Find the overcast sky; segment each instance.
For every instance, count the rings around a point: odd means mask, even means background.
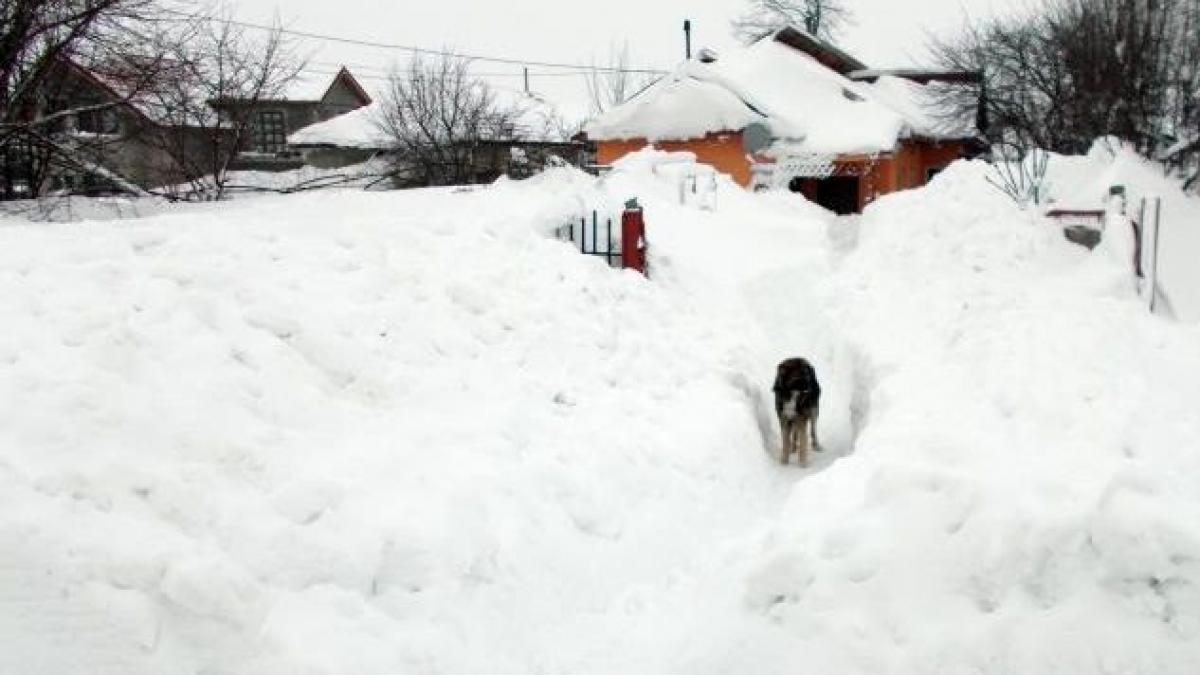
[[[610,45],[628,43],[634,65],[671,69],[683,56],[682,22],[686,17],[693,22],[693,45],[728,49],[735,44],[729,30],[730,20],[744,9],[745,0],[604,0],[586,3],[575,0],[399,0],[232,0],[238,19],[265,23],[277,11],[287,28],[373,41],[453,50],[509,58],[586,64],[606,60]],[[839,44],[873,67],[916,65],[923,60],[927,33],[953,31],[967,15],[980,16],[1019,4],[1020,0],[846,0],[856,19]],[[302,46],[311,56],[310,70],[316,75],[343,62],[369,86],[379,84],[388,64],[408,58],[404,52],[361,48],[306,40]],[[581,77],[544,77],[548,69],[533,67],[532,88],[557,101],[569,115],[583,114],[585,89]],[[521,87],[520,66],[479,63],[474,68],[497,86]]]

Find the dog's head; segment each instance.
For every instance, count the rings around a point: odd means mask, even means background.
[[[800,358],[794,358],[783,361],[778,365],[777,374],[773,388],[776,393],[785,392],[806,392],[818,390],[818,386],[814,369],[806,359]]]

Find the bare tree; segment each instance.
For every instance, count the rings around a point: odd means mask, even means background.
[[[256,131],[256,108],[264,101],[282,98],[304,66],[277,20],[266,34],[253,33],[233,20],[225,9],[214,13],[197,14],[181,25],[188,38],[172,40],[167,76],[155,91],[151,103],[163,124],[162,128],[152,133],[148,140],[168,155],[181,182],[190,186],[183,197],[215,200],[223,198],[227,192],[229,168],[240,152],[246,151]]]
[[[470,61],[448,54],[429,60],[415,56],[404,69],[397,68],[392,73],[380,113],[374,122],[391,143],[396,170],[401,181],[412,184],[433,185],[474,183],[479,177],[476,165],[476,155],[483,141],[510,138],[515,134],[520,110],[499,102],[494,92],[485,82],[469,74]]]
[[[100,166],[93,158],[111,135],[64,134],[81,119],[98,123],[130,101],[126,97],[85,103],[65,100],[63,89],[71,86],[68,71],[73,64],[84,64],[88,67],[118,63],[157,30],[158,20],[162,18],[163,2],[151,0],[20,0],[0,3],[0,198],[35,196],[45,190],[52,172],[59,168],[106,176],[110,181],[133,192],[140,189]],[[147,86],[153,78],[155,59],[142,62],[142,78],[131,79],[126,93],[130,98]]]
[[[735,36],[746,42],[754,42],[779,29],[788,26],[798,27],[819,38],[829,40],[836,39],[852,18],[852,14],[842,0],[749,0],[749,9],[732,23]]]
[[[1033,14],[1002,18],[970,25],[955,39],[934,42],[931,49],[941,65],[951,69],[983,71],[982,90],[959,90],[960,96],[948,100],[949,108],[975,107],[982,95],[989,136],[993,142],[1070,153],[1085,152],[1097,137],[1118,136],[1149,156],[1161,156],[1166,148],[1186,149],[1188,138],[1200,138],[1200,115],[1195,92],[1200,91],[1200,0],[1044,0]]]
[[[594,65],[585,76],[591,112],[595,116],[622,104],[644,88],[653,79],[649,73],[636,73],[631,70],[628,44],[624,43],[620,49],[610,47],[607,66]]]

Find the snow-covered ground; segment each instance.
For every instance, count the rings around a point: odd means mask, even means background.
[[[478,189],[370,193],[338,191],[239,201],[127,221],[48,226],[6,222],[0,242],[0,673],[288,674],[293,673],[1198,673],[1200,656],[1200,329],[1146,315],[1117,254],[1079,250],[999,197],[976,164],[954,166],[927,189],[885,198],[858,221],[837,220],[793,195],[744,193],[723,181],[714,211],[678,205],[677,171],[643,154],[599,181],[568,169]],[[828,448],[807,471],[774,463],[769,388],[776,361],[807,354],[823,377],[822,436]],[[609,212],[632,195],[643,201],[650,225],[651,279],[612,269],[548,236],[554,228],[594,207]]]

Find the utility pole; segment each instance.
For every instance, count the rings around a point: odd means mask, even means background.
[[[524,80],[524,90],[527,95],[530,93],[529,78],[529,70],[527,66],[523,68]]]
[[[692,51],[691,48],[691,24],[690,20],[685,19],[683,26],[685,37],[685,57],[690,60]]]

